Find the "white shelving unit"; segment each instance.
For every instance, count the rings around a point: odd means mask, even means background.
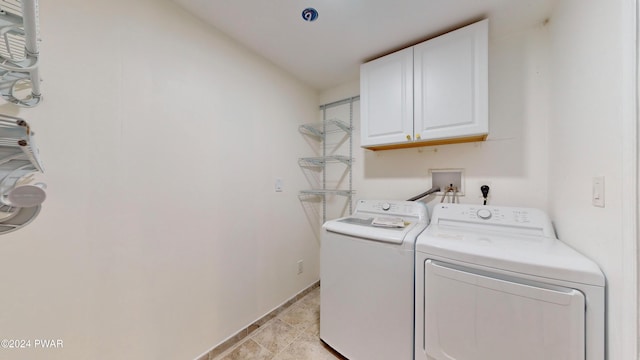
[[[299,125],[299,132],[320,143],[322,152],[321,156],[299,158],[298,163],[302,169],[318,174],[312,189],[302,190],[299,196],[302,201],[307,201],[319,198],[322,203],[322,222],[327,221],[327,197],[333,195],[347,197],[349,213],[352,213],[352,195],[353,195],[351,166],[353,161],[352,153],[353,145],[352,139],[353,125],[353,103],[359,99],[358,96],[319,106],[322,113],[322,121],[318,123]],[[327,171],[329,166],[346,166],[346,188],[330,188],[327,179]],[[339,148],[347,154],[333,154],[334,149],[330,149],[327,140],[332,134],[342,134],[348,138],[348,145]],[[327,119],[327,113],[332,107],[349,105],[349,119]]]
[[[25,119],[0,114],[0,234],[15,231],[29,224],[39,214],[42,204],[46,198],[46,184],[43,174],[44,170],[34,138],[35,133]],[[38,36],[39,32],[38,21],[38,0],[0,0],[0,97],[10,103],[23,107],[33,107],[39,104],[42,99],[40,87]]]

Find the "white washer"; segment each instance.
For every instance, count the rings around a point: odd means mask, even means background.
[[[596,264],[557,239],[550,220],[544,212],[534,209],[466,205],[462,204],[439,204],[434,208],[430,226],[420,235],[416,244],[416,299],[415,360],[601,360],[605,359],[605,278]]]
[[[320,276],[321,280],[320,337],[324,342],[350,360],[413,360],[414,302],[414,249],[416,238],[427,227],[429,220],[427,209],[421,202],[362,200],[357,203],[353,216],[325,222],[322,233]],[[388,228],[373,225],[374,219],[387,220],[401,217],[404,227]]]

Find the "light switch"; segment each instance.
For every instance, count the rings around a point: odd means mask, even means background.
[[[592,205],[598,207],[605,207],[605,196],[604,177],[603,176],[599,177],[594,177],[593,180]]]

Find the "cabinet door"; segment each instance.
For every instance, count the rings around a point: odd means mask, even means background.
[[[361,65],[360,83],[361,99],[361,147],[376,145],[399,143],[413,140],[413,48],[408,48]]]
[[[414,47],[414,102],[416,137],[427,140],[469,137],[488,134],[488,21],[484,20],[425,42]]]

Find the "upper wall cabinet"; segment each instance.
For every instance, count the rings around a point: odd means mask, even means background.
[[[374,150],[379,150],[485,140],[488,133],[488,19],[479,22],[361,65],[361,146]]]

